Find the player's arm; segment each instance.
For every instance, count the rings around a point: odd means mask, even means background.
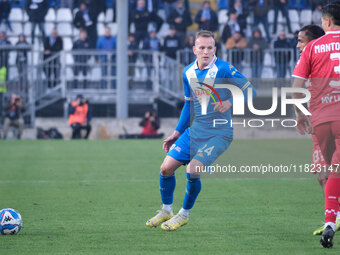
[[[190,115],[191,117],[190,110],[190,103],[191,99],[190,94],[190,88],[187,79],[183,73],[183,81],[185,98],[185,102],[181,112],[180,118],[178,123],[172,135],[165,139],[163,143],[163,151],[164,149],[167,153],[172,145],[185,130],[188,126],[190,122]]]
[[[231,83],[241,89],[243,93],[244,102],[247,102],[248,98],[248,94],[251,93],[253,99],[254,98],[256,97],[257,93],[254,87],[246,77],[245,77],[238,71],[233,67],[231,71],[232,78],[228,77],[225,78],[229,78]],[[222,104],[218,103],[215,105],[214,110],[216,110],[222,113],[224,113],[230,109],[232,107],[233,103],[233,98],[230,98],[222,102]]]
[[[310,73],[310,64],[309,57],[311,44],[308,44],[305,48],[294,70],[292,75],[294,79],[292,87],[295,88],[303,88],[305,87],[305,83]],[[296,114],[296,118],[297,124],[296,128],[300,134],[304,135],[305,134],[310,134],[314,131],[313,130],[309,117],[304,114],[303,113],[295,104],[294,107]],[[300,99],[304,96],[302,95],[304,94],[296,92],[292,94],[293,99]]]
[[[314,133],[313,132],[313,130],[312,125],[308,116],[306,116],[295,104],[294,107],[296,114],[296,118],[297,124],[296,128],[301,135]],[[304,88],[306,80],[306,79],[295,77],[293,83],[293,88]],[[303,95],[304,94],[295,92],[295,93],[292,94],[293,99],[299,99],[303,98]]]

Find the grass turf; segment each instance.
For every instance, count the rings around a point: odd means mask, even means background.
[[[1,141],[0,146],[0,208],[13,207],[23,215],[24,226],[17,236],[0,236],[0,247],[4,254],[220,254],[328,254],[340,253],[340,240],[335,236],[335,247],[330,250],[323,249],[319,244],[319,237],[312,237],[312,231],[320,225],[323,218],[323,195],[314,175],[308,174],[307,178],[227,178],[229,175],[203,176],[201,193],[192,212],[188,225],[174,232],[166,232],[158,228],[150,229],[145,226],[145,221],[154,215],[160,206],[159,187],[159,167],[165,154],[161,149],[161,140],[120,140],[116,141]],[[236,140],[224,156],[231,164],[288,163],[309,163],[311,158],[311,140]],[[186,185],[185,168],[181,167],[176,173],[177,183],[174,206],[176,212],[181,206]]]

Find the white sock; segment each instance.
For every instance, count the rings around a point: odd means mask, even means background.
[[[340,211],[338,211],[337,214],[336,219],[340,219]]]
[[[172,204],[163,204],[163,205],[162,209],[168,211],[168,212],[172,212]]]
[[[332,227],[333,231],[335,231],[336,225],[336,224],[332,222],[329,222],[325,223],[325,227],[324,225],[325,229],[328,225]]]
[[[179,214],[180,214],[186,217],[189,217],[190,211],[192,209],[187,209],[181,208],[179,212]]]

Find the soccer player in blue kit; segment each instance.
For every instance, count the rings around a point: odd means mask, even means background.
[[[171,136],[164,140],[163,149],[168,153],[163,162],[160,168],[160,192],[163,205],[162,209],[152,218],[145,223],[149,227],[156,227],[161,224],[163,230],[171,231],[175,230],[184,225],[188,222],[190,212],[201,189],[200,171],[196,169],[202,169],[212,164],[229,146],[233,139],[233,129],[232,125],[214,125],[214,119],[222,119],[227,120],[229,124],[231,120],[231,108],[233,103],[233,99],[230,90],[221,88],[211,89],[217,80],[224,78],[228,83],[236,86],[243,91],[245,100],[248,95],[248,90],[251,90],[254,98],[257,92],[246,78],[230,64],[220,59],[215,56],[216,49],[214,36],[212,32],[203,30],[196,33],[195,44],[193,47],[193,51],[197,58],[194,62],[188,65],[183,72],[183,80],[185,96],[185,101],[177,127]],[[172,212],[173,196],[176,184],[174,172],[182,165],[186,165],[187,184],[183,206],[175,217]],[[217,103],[209,96],[215,89],[221,101]],[[191,117],[190,108],[193,107],[195,116],[190,128],[188,127],[190,122]],[[197,80],[193,83],[191,80]]]

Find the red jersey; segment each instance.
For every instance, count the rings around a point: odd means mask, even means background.
[[[332,31],[328,31],[324,36],[310,42],[305,48],[295,68],[292,76],[295,77],[310,80],[310,86],[307,87],[311,93],[311,97],[309,109],[311,113],[311,121],[313,126],[326,122],[340,120],[340,30],[336,30]]]

